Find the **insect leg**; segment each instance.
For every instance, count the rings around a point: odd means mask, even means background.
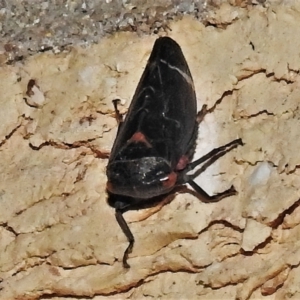
[[[224,198],[229,196],[236,195],[237,193],[233,185],[227,190],[212,196],[208,195],[200,186],[195,183],[193,179],[203,172],[213,163],[219,158],[224,155],[228,152],[240,145],[244,145],[241,139],[237,139],[223,146],[214,149],[204,156],[188,165],[187,172],[193,169],[200,164],[206,162],[203,166],[192,175],[186,175],[185,181],[191,185],[194,190],[198,193],[201,199],[205,202],[217,202]]]
[[[129,244],[124,253],[123,258],[123,267],[126,268],[130,268],[130,266],[127,262],[128,256],[132,251],[134,243],[134,237],[128,225],[123,216],[123,210],[117,209],[116,208],[115,213],[116,219],[123,232],[127,238],[129,243]]]
[[[206,203],[217,202],[221,200],[226,197],[234,195],[238,194],[237,193],[237,192],[234,187],[235,186],[232,186],[228,189],[220,193],[216,194],[212,196],[208,195],[203,189],[192,180],[188,181],[188,182],[192,187],[199,195],[202,201]]]
[[[118,106],[118,103],[120,103],[120,99],[116,99],[112,100],[114,106],[115,112],[115,116],[119,127],[118,128],[118,133],[123,122],[123,117],[120,113],[117,106]]]
[[[219,158],[228,152],[240,145],[243,145],[242,139],[237,139],[225,145],[214,149],[202,157],[190,163],[187,167],[187,172],[194,169],[197,166],[207,161],[208,164],[206,168]],[[204,171],[203,169],[202,172]]]

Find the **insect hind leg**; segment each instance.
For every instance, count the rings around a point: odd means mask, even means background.
[[[226,154],[228,152],[240,145],[244,145],[241,139],[237,139],[223,146],[214,149],[199,159],[189,164],[187,168],[186,173],[194,169],[194,168],[204,162],[204,165],[192,175],[185,175],[185,182],[190,184],[191,186],[197,193],[203,202],[209,203],[213,202],[217,202],[228,196],[236,195],[237,191],[235,189],[233,185],[228,189],[220,193],[216,194],[212,196],[208,195],[199,185],[194,182],[194,178],[203,172],[213,163],[219,158]]]
[[[190,163],[187,167],[187,172],[189,172],[202,163],[206,162],[205,167],[206,165],[205,169],[201,169],[201,173],[216,160],[240,145],[244,145],[244,144],[240,138],[239,138],[227,144],[212,150],[208,153],[200,158]],[[198,172],[197,171],[197,175],[201,174]]]
[[[201,197],[202,202],[206,203],[210,203],[217,202],[223,199],[224,198],[238,194],[237,193],[237,192],[234,187],[235,186],[232,186],[228,189],[215,195],[211,196],[206,192],[197,184],[192,180],[188,181],[188,182],[197,193],[199,197],[200,199]]]

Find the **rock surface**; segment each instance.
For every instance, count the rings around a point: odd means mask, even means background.
[[[208,16],[209,27],[186,15],[182,20],[170,23],[170,29],[165,34],[179,42],[194,77],[199,110],[206,103],[211,110],[200,126],[195,158],[238,137],[242,138],[245,144],[221,158],[197,178],[197,182],[211,195],[234,185],[239,194],[208,205],[189,193],[177,194],[170,203],[153,210],[132,211],[124,215],[136,239],[136,243],[129,260],[131,269],[123,269],[121,259],[127,242],[114,217],[114,210],[107,205],[105,165],[116,134],[116,123],[111,99],[122,98],[121,114],[126,112],[157,35],[141,36],[132,32],[117,33],[85,48],[74,47],[57,54],[47,52],[34,55],[21,62],[2,66],[0,72],[2,125],[0,129],[1,146],[0,219],[0,299],[96,299],[145,299],[150,298],[173,299],[298,299],[300,295],[299,273],[300,253],[300,154],[299,150],[300,46],[300,6],[296,2],[283,5],[255,6],[242,7],[225,4]]]

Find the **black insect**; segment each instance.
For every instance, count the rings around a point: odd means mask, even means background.
[[[158,197],[169,193],[177,186],[189,183],[204,201],[215,202],[225,197],[236,194],[234,187],[214,196],[210,196],[192,180],[200,173],[192,175],[186,174],[200,164],[206,162],[203,171],[218,158],[242,143],[241,139],[235,140],[219,148],[213,150],[202,158],[190,163],[194,152],[198,129],[198,125],[206,113],[206,106],[197,114],[195,89],[189,68],[179,45],[169,37],[160,37],[156,41],[146,67],[138,85],[124,122],[117,108],[117,100],[114,100],[114,105],[119,124],[118,133],[111,152],[107,168],[107,190],[109,195],[108,203],[115,208],[116,218],[128,240],[129,244],[123,255],[123,267],[129,268],[127,261],[129,253],[131,253],[134,243],[134,237],[122,214],[128,210],[139,209],[157,203]]]

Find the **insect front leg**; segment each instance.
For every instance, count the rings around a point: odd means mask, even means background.
[[[108,200],[109,205],[115,208],[115,216],[118,223],[123,232],[127,238],[129,244],[125,251],[124,252],[122,261],[123,263],[123,267],[126,268],[130,268],[130,266],[127,262],[128,257],[130,253],[131,253],[134,245],[135,240],[133,235],[126,221],[123,216],[123,214],[127,211],[135,208],[135,199],[127,196],[120,195],[109,193],[108,192],[108,197],[107,202]]]
[[[120,209],[116,209],[115,212],[116,219],[123,232],[127,238],[129,243],[129,244],[125,251],[123,255],[123,260],[122,258],[124,268],[130,268],[130,266],[127,262],[128,256],[132,251],[134,244],[135,240],[133,235],[128,225],[123,216],[123,213],[124,211]]]

